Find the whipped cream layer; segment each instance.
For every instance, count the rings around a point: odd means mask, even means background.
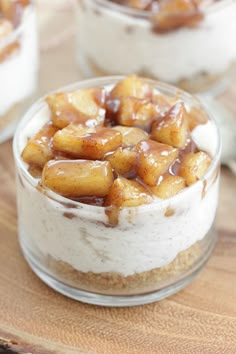
[[[30,5],[24,11],[21,30],[15,40],[19,41],[20,47],[4,60],[0,65],[0,117],[9,111],[11,107],[29,97],[36,90],[37,84],[38,59],[36,25],[36,18],[34,9]],[[0,49],[2,44],[0,41]]]
[[[225,72],[236,59],[236,47],[232,41],[236,34],[236,1],[221,1],[217,4],[211,6],[210,10],[196,28],[184,28],[161,34],[153,33],[151,21],[128,15],[124,13],[100,6],[94,0],[82,1],[83,5],[78,10],[78,56],[81,67],[86,75],[90,76],[93,74],[89,65],[89,59],[98,68],[107,73],[116,73],[127,74],[135,72],[147,74],[162,81],[176,83],[183,79],[190,79],[199,74],[208,74],[217,75]]]
[[[126,276],[164,266],[174,260],[178,253],[185,250],[206,236],[212,225],[214,220],[218,196],[218,166],[215,167],[205,180],[198,182],[169,200],[156,199],[152,204],[139,207],[121,209],[119,217],[119,224],[115,227],[108,227],[108,218],[103,207],[96,207],[74,202],[68,199],[63,198],[51,192],[49,198],[37,188],[37,181],[28,174],[26,179],[25,173],[20,169],[17,183],[18,201],[19,234],[22,242],[26,243],[32,252],[52,257],[56,260],[66,262],[75,269],[84,272],[100,273],[105,272],[115,272]],[[51,113],[44,102],[33,118],[25,127],[18,142],[18,150],[22,151],[28,138],[35,134],[44,123],[48,121]],[[210,148],[209,153],[215,154],[217,137],[216,128],[210,120],[207,124],[197,127],[194,131],[198,139],[198,145],[206,146],[206,140]],[[172,216],[165,216],[166,210],[174,212]]]

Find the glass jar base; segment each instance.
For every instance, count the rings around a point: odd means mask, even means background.
[[[154,302],[159,301],[176,293],[189,284],[197,275],[204,266],[213,250],[217,239],[217,234],[214,230],[214,237],[212,237],[207,249],[202,257],[195,263],[193,267],[183,274],[177,280],[166,286],[163,286],[155,291],[143,294],[131,295],[104,295],[82,290],[66,284],[46,272],[25,246],[23,242],[19,241],[25,258],[30,267],[39,278],[50,287],[56,291],[72,299],[82,302],[95,305],[113,307],[125,307],[142,305]]]

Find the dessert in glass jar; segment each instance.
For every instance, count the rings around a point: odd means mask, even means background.
[[[27,0],[0,0],[0,143],[11,137],[22,113],[25,106],[29,101],[36,89],[37,83],[38,57],[37,46],[36,24],[35,11],[33,1]]]
[[[111,74],[129,74],[135,72],[139,74],[170,83],[191,92],[215,91],[230,79],[235,73],[236,47],[233,40],[236,35],[236,3],[232,0],[126,0],[77,0],[77,15],[78,21],[77,41],[78,63],[83,74],[87,77]]]
[[[26,259],[32,268],[41,279],[56,290],[70,297],[89,303],[112,306],[127,306],[148,303],[165,297],[179,290],[192,279],[206,262],[214,246],[216,235],[213,227],[218,195],[220,147],[218,131],[214,122],[197,99],[171,86],[133,75],[126,77],[108,77],[80,82],[51,94],[37,102],[27,113],[18,127],[14,140],[14,153],[17,171],[18,217],[19,223],[19,240]]]

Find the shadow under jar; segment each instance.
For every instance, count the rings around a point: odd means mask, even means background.
[[[215,244],[216,234],[213,224],[218,200],[220,146],[218,131],[213,120],[209,117],[209,122],[203,129],[207,129],[207,137],[202,138],[202,127],[195,135],[206,148],[209,142],[213,158],[207,173],[196,183],[186,188],[180,193],[168,199],[159,199],[150,204],[136,207],[124,207],[119,210],[117,226],[109,222],[109,207],[84,204],[64,197],[41,186],[38,179],[33,177],[28,171],[28,166],[22,161],[21,154],[29,137],[33,136],[50,119],[51,113],[43,98],[31,107],[18,127],[14,140],[14,152],[17,174],[18,217],[19,241],[25,257],[31,267],[42,280],[56,290],[72,298],[89,303],[108,306],[130,306],[148,303],[159,300],[176,292],[189,283],[206,262]],[[172,99],[178,96],[187,106],[205,111],[197,99],[173,87],[146,79],[145,82],[154,84],[154,89]],[[119,81],[120,77],[106,78],[89,80],[61,89],[60,92],[67,92],[86,88],[99,87],[111,88]]]
[[[10,138],[13,134],[20,117],[22,115],[25,108],[31,101],[37,87],[38,59],[38,52],[36,26],[36,17],[34,1],[23,0],[9,1],[11,0],[0,1],[0,143]]]
[[[77,40],[77,55],[78,63],[82,73],[85,77],[98,76],[112,74],[127,74],[134,73],[172,84],[192,93],[209,92],[216,92],[224,87],[229,80],[235,75],[236,48],[232,40],[236,35],[236,3],[232,0],[224,0],[214,1],[201,7],[196,12],[190,11],[189,16],[176,11],[169,15],[162,16],[161,23],[153,11],[147,11],[139,10],[115,3],[111,0],[77,0],[77,17],[78,21]],[[162,0],[163,4],[171,0]],[[182,0],[173,0],[174,4]],[[169,27],[165,25],[163,29],[163,23],[168,23]],[[183,0],[184,3],[191,3]]]

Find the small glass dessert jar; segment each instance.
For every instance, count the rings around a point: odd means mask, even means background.
[[[19,125],[14,138],[14,153],[17,175],[18,217],[19,241],[26,260],[37,275],[52,288],[72,298],[88,303],[110,306],[131,306],[159,300],[176,292],[188,284],[205,264],[215,244],[216,236],[214,221],[218,198],[220,151],[219,133],[214,121],[197,99],[182,91],[166,84],[131,76],[126,78],[108,77],[80,82],[53,93],[35,103],[27,113]],[[134,116],[133,103],[137,110]]]
[[[10,138],[13,134],[20,117],[23,113],[23,111],[35,92],[37,85],[38,57],[36,25],[36,18],[34,2],[29,0],[18,0],[14,1],[8,0],[0,0],[0,143]]]
[[[225,86],[235,73],[236,49],[233,40],[236,35],[236,4],[234,0],[206,1],[184,0],[161,0],[155,9],[156,0],[126,0],[122,1],[114,0],[77,0],[77,17],[78,21],[77,42],[77,59],[81,72],[85,77],[100,76],[114,74],[127,74],[134,73],[172,84],[192,93],[217,92]],[[142,10],[142,6],[149,6],[153,4],[153,10]],[[127,4],[136,7],[140,6],[141,9],[128,7]],[[159,14],[156,8],[160,9]]]

